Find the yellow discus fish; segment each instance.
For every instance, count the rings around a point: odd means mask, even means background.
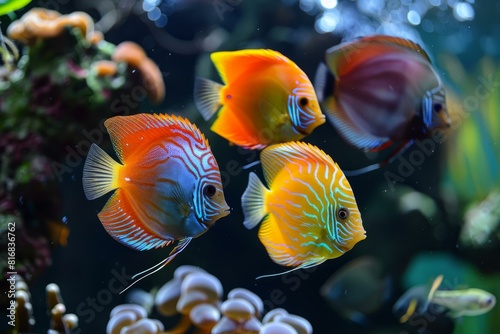
[[[292,142],[270,146],[261,152],[261,160],[265,176],[269,189],[265,187],[254,173],[250,173],[249,184],[242,197],[242,205],[245,218],[244,225],[249,229],[255,227],[263,219],[259,232],[259,238],[273,261],[280,265],[296,267],[295,269],[311,267],[340,256],[351,249],[356,243],[366,238],[360,213],[351,187],[339,166],[323,151],[312,145],[299,142]]]

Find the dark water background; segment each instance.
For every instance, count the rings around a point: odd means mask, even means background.
[[[224,177],[226,199],[232,210],[230,215],[218,221],[210,231],[195,240],[167,267],[139,283],[138,287],[149,290],[171,279],[174,269],[183,264],[200,266],[220,279],[226,292],[236,287],[245,287],[255,292],[265,301],[266,309],[281,307],[310,321],[316,333],[422,333],[421,328],[400,325],[391,312],[392,304],[405,291],[400,280],[410,260],[416,253],[444,251],[463,259],[478,268],[487,269],[498,257],[493,254],[491,262],[462,252],[457,246],[459,228],[444,214],[445,210],[440,191],[440,181],[443,170],[442,158],[443,148],[438,146],[436,152],[426,158],[424,163],[401,183],[434,198],[443,215],[438,225],[434,225],[418,214],[404,216],[396,212],[391,200],[391,187],[384,176],[387,171],[398,173],[398,162],[385,169],[349,179],[362,214],[367,237],[341,258],[330,260],[316,268],[256,281],[255,277],[284,270],[271,261],[257,237],[257,229],[249,231],[244,228],[240,200],[248,181],[248,170],[239,170],[231,176],[234,166],[242,166],[255,158],[252,152],[243,153],[209,130],[209,124],[199,117],[193,105],[192,96],[193,81],[196,74],[209,75],[219,81],[208,58],[209,52],[194,51],[181,55],[162,46],[145,22],[144,16],[132,14],[105,34],[107,40],[116,44],[124,40],[131,40],[141,44],[166,75],[166,100],[159,106],[144,105],[141,111],[175,113],[187,117],[198,125],[209,141]],[[70,234],[67,246],[53,249],[53,264],[31,287],[37,332],[45,332],[49,322],[45,312],[45,286],[53,281],[60,286],[67,309],[79,316],[82,333],[104,333],[110,310],[115,306],[124,302],[124,295],[105,293],[115,273],[123,271],[130,275],[152,266],[164,258],[171,249],[140,252],[131,250],[116,242],[105,232],[96,215],[108,197],[90,202],[85,199],[81,185],[82,169],[81,165],[70,174],[66,174],[61,185],[65,201],[64,214],[67,218]],[[312,79],[325,49],[342,41],[342,33],[319,34],[313,29],[317,16],[307,14],[293,1],[256,1],[251,5],[245,0],[236,4],[220,18],[212,1],[182,6],[169,16],[167,25],[161,29],[182,40],[190,40],[219,27],[228,33],[219,49],[236,49],[260,47],[278,50],[296,62]],[[371,255],[381,261],[385,272],[392,278],[393,288],[390,297],[377,313],[371,316],[367,327],[350,322],[332,310],[319,294],[319,287],[342,265],[362,255]],[[469,70],[486,52],[498,59],[500,51],[483,40],[483,36],[500,36],[500,5],[492,0],[474,3],[475,17],[472,21],[459,22],[451,18],[443,22],[439,31],[425,32],[420,25],[415,27],[433,57],[451,50]],[[327,122],[303,140],[320,147],[345,169],[352,169],[371,162],[364,154],[346,144]],[[90,8],[84,1],[73,1],[59,7],[63,13]],[[452,324],[446,324],[438,333],[452,333]],[[438,71],[444,78],[448,77],[437,61]],[[250,169],[262,176],[260,165]],[[112,149],[109,143],[101,146],[111,154]],[[97,11],[89,9],[89,14],[98,18]]]

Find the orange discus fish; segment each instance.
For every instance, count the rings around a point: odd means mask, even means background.
[[[239,146],[250,149],[262,149],[268,145],[301,139],[312,132],[315,128],[325,122],[325,118],[321,111],[313,86],[304,72],[291,60],[276,51],[259,49],[251,50],[216,52],[211,54],[211,58],[217,68],[225,86],[210,80],[201,78],[196,78],[194,93],[195,103],[205,120],[209,120],[218,110],[222,106],[217,118],[211,128],[216,133]]]
[[[192,239],[204,233],[219,219],[229,214],[229,208],[225,201],[219,168],[206,139],[196,126],[181,117],[163,115],[140,114],[132,116],[119,116],[106,120],[105,124],[120,162],[115,161],[94,143],[90,150],[83,170],[83,186],[86,197],[90,200],[100,197],[111,191],[116,190],[98,216],[105,229],[114,239],[131,248],[142,251],[166,246],[179,239],[179,242],[167,258],[157,265],[136,275],[145,274],[139,280],[155,272],[167,264],[188,245]]]
[[[312,267],[321,264],[326,260],[338,257],[348,251],[358,242],[366,238],[360,213],[352,190],[341,169],[330,157],[317,147],[302,142],[293,142],[270,146],[262,151],[261,160],[265,176],[269,189],[265,187],[254,173],[250,173],[249,184],[242,197],[242,206],[245,219],[244,224],[249,229],[255,227],[263,219],[259,232],[259,238],[273,261],[284,266],[292,266],[296,269]]]

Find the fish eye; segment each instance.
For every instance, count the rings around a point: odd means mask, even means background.
[[[435,104],[434,105],[434,111],[437,113],[441,111],[443,107],[442,108],[442,104],[438,103],[437,103]]]
[[[343,207],[338,210],[337,215],[340,220],[346,220],[349,216],[349,210],[346,208]]]
[[[305,106],[308,104],[308,99],[305,97],[301,97],[299,100],[299,102],[300,106],[304,107]]]
[[[492,304],[493,303],[493,299],[491,298],[487,298],[485,301],[485,305],[488,306]]]
[[[208,185],[204,187],[203,191],[204,195],[210,198],[214,196],[216,193],[216,187],[212,185]]]

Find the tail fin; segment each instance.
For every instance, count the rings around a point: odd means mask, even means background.
[[[267,190],[266,188],[255,173],[251,172],[249,175],[249,182],[247,188],[242,196],[242,207],[245,219],[243,224],[247,229],[251,229],[258,225],[267,213],[265,209],[264,197]]]
[[[85,195],[88,200],[92,200],[102,196],[109,192],[118,188],[117,183],[117,173],[121,165],[112,159],[108,154],[95,144],[92,144],[87,156],[83,171],[83,187]]]
[[[195,78],[194,93],[194,98],[195,104],[204,119],[207,121],[216,113],[221,105],[220,100],[220,91],[224,86],[211,80],[203,78]]]

